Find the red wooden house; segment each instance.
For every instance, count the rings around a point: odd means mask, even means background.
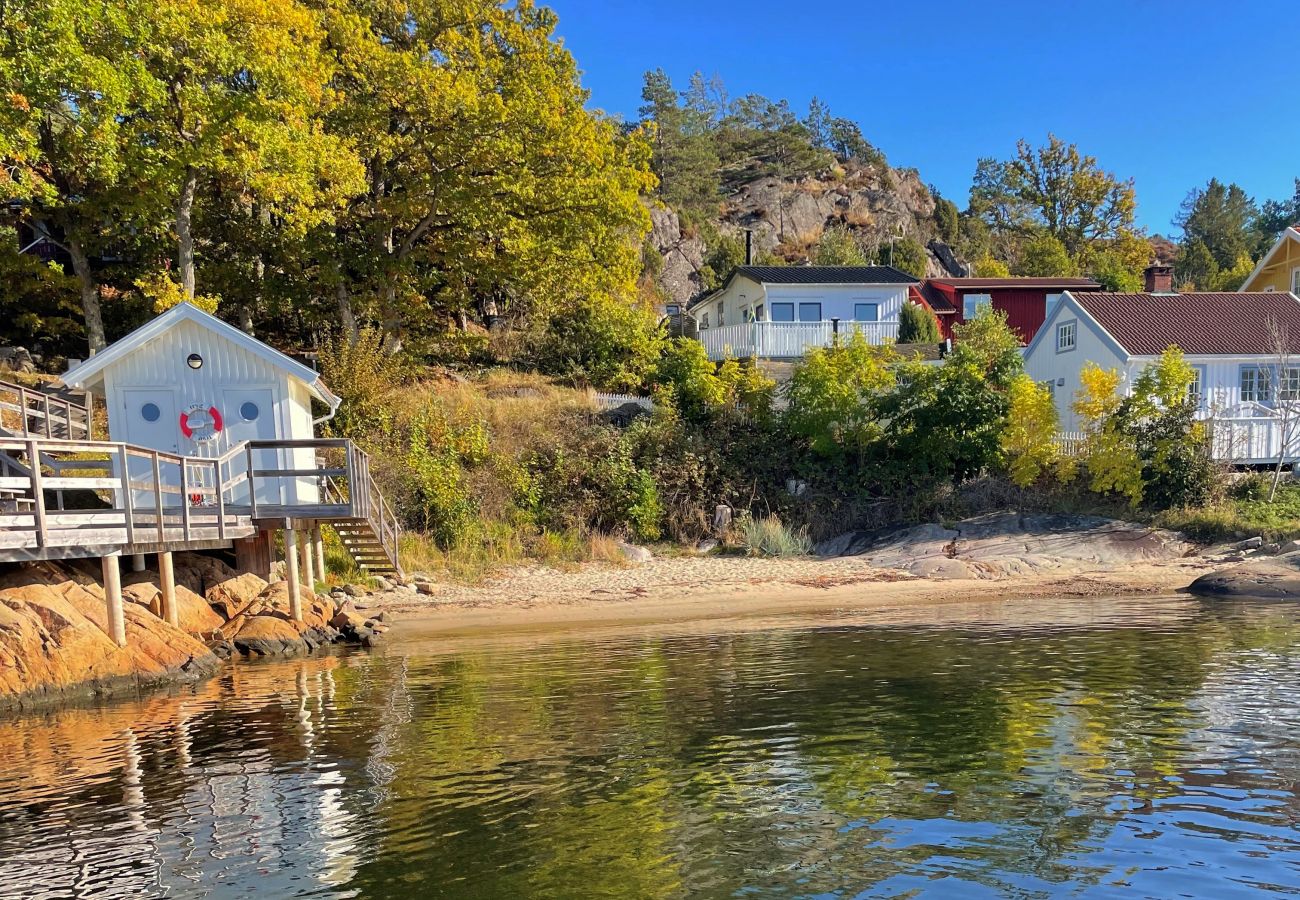
[[[951,338],[953,326],[975,316],[981,307],[989,306],[1006,314],[1010,325],[1020,336],[1023,343],[1031,341],[1045,320],[1048,308],[1065,291],[1098,291],[1101,286],[1089,278],[1053,278],[1012,277],[1008,278],[931,278],[911,287],[910,299],[929,307],[936,315],[944,338]]]

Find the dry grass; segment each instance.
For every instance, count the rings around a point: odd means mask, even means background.
[[[619,545],[618,540],[606,534],[595,534],[589,537],[588,543],[589,547],[588,554],[590,560],[619,567],[626,567],[628,562]]]

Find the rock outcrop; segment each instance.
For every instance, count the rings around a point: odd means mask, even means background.
[[[666,296],[672,301],[684,302],[699,293],[704,287],[700,270],[704,267],[705,244],[697,234],[684,234],[678,214],[670,208],[653,203],[649,208],[652,227],[647,239],[662,258],[662,265],[657,279]]]
[[[0,578],[0,705],[17,705],[60,697],[112,692],[161,682],[203,677],[215,671],[219,660],[199,639],[167,624],[138,601],[123,604],[128,646],[119,648],[107,635],[107,607],[101,587],[92,579],[69,566],[45,563],[25,566]]]
[[[1300,552],[1292,552],[1280,556],[1256,558],[1234,567],[1206,574],[1195,580],[1188,588],[1189,592],[1198,596],[1228,598],[1283,599],[1300,599]]]
[[[883,535],[865,532],[851,532],[818,544],[814,551],[823,556],[861,555],[878,567],[895,569],[928,578],[980,579],[1053,572],[1066,573],[1110,569],[1126,564],[1179,559],[1194,548],[1172,532],[1099,517],[1048,515],[1023,515],[1006,511],[968,519],[949,527],[927,524]]]

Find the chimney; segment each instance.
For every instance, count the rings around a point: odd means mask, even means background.
[[[1173,266],[1157,263],[1149,266],[1144,270],[1144,276],[1145,282],[1144,289],[1146,293],[1166,294],[1174,293],[1172,284],[1173,274]]]
[[[744,264],[748,266],[753,264],[753,231],[749,229],[745,229],[745,241]]]

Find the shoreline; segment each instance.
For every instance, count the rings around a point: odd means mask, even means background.
[[[1088,571],[1062,571],[981,579],[946,579],[905,575],[896,570],[871,567],[860,560],[757,560],[738,557],[714,561],[735,563],[734,572],[714,571],[708,579],[689,581],[695,559],[660,559],[635,570],[593,565],[571,573],[523,568],[478,587],[460,587],[430,596],[393,591],[371,595],[365,602],[367,612],[391,613],[392,629],[387,636],[391,644],[442,638],[482,638],[638,629],[659,632],[681,630],[697,632],[715,625],[748,630],[814,621],[841,621],[864,616],[882,623],[932,619],[942,607],[979,606],[1015,601],[1168,595],[1183,592],[1193,580],[1216,567],[1201,557]],[[544,579],[543,589],[522,590],[540,577]],[[591,586],[604,579],[606,586]]]

